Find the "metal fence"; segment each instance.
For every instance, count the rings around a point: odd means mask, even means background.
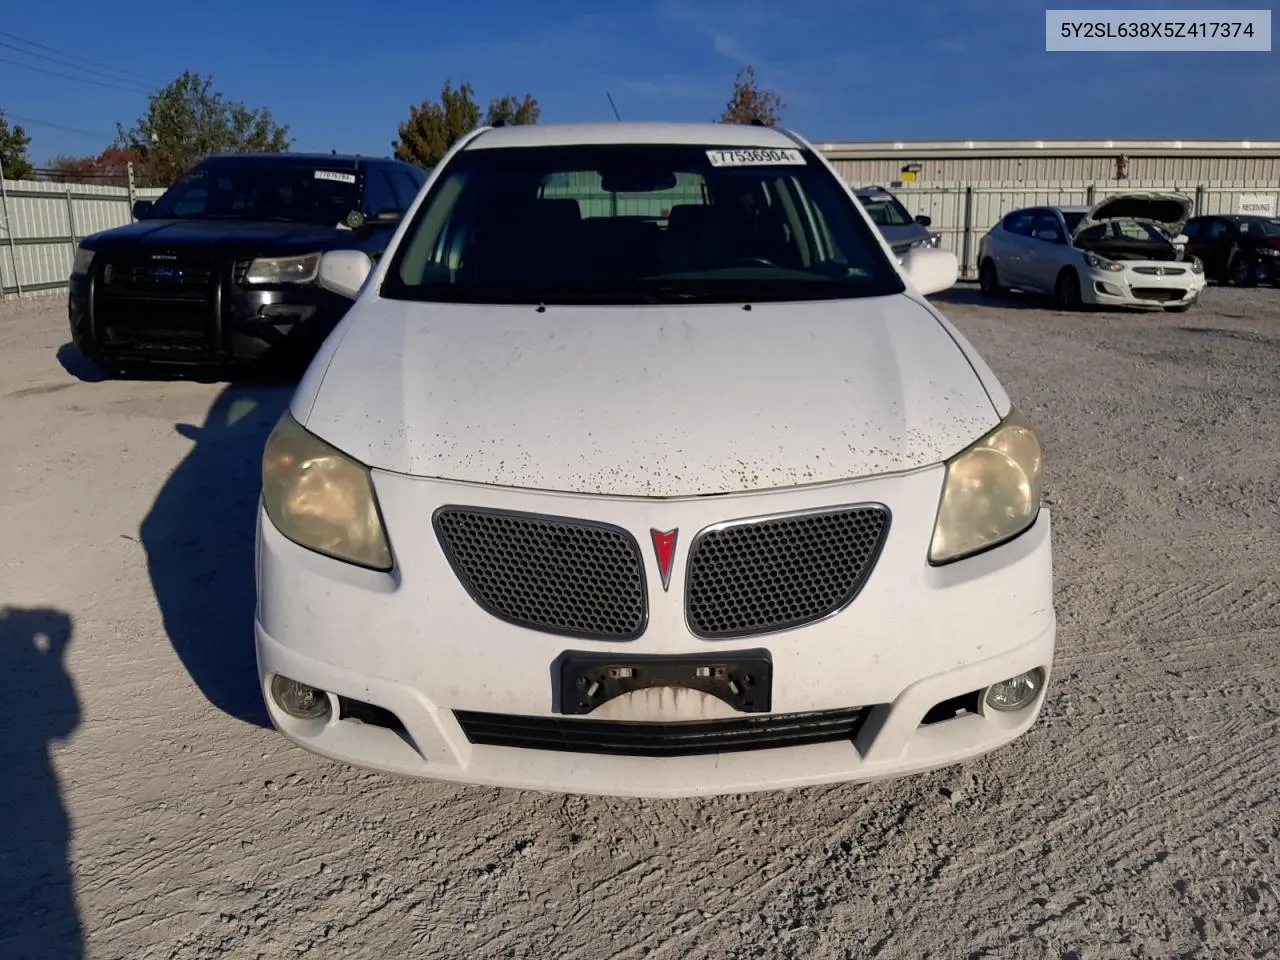
[[[132,207],[134,199],[152,199],[163,193],[163,189],[4,180],[0,178],[0,295],[23,296],[66,288],[75,250],[79,240],[90,234],[132,222]]]
[[[1259,210],[1275,217],[1280,210],[1280,187],[1273,183],[1219,183],[1211,185],[1127,180],[1120,183],[1074,183],[1034,184],[1014,182],[958,183],[933,183],[926,185],[906,185],[893,191],[913,215],[925,214],[932,218],[931,230],[941,235],[941,245],[955,253],[960,262],[962,278],[976,278],[978,246],[982,236],[1009,211],[1029,206],[1092,205],[1114,194],[1136,192],[1178,193],[1193,201],[1193,215],[1231,214]]]
[[[1010,210],[1033,205],[1089,205],[1115,193],[1148,191],[1180,193],[1192,199],[1196,215],[1243,212],[1247,203],[1275,213],[1280,210],[1280,187],[1273,183],[1176,184],[1163,182],[1128,181],[1101,184],[995,182],[906,185],[894,191],[913,214],[928,214],[943,246],[957,254],[963,279],[976,277],[978,243],[984,233]],[[77,241],[91,233],[130,223],[134,199],[159,197],[163,189],[0,180],[0,293],[7,296],[65,289]],[[644,198],[604,194],[592,195],[594,213],[639,213],[695,199],[691,185],[680,184],[667,195]],[[568,183],[548,188],[547,195],[573,195],[585,185]]]

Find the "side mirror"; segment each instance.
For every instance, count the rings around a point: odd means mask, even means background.
[[[949,250],[931,247],[916,247],[906,252],[901,259],[904,275],[913,288],[923,296],[928,296],[951,288],[959,280],[959,264],[957,256]]]
[[[1173,243],[1177,246],[1185,246],[1189,241],[1189,237],[1184,234],[1180,234],[1174,238]]]
[[[355,300],[373,268],[373,263],[368,255],[358,250],[337,250],[323,254],[320,264],[318,282],[321,287],[350,299]]]
[[[926,215],[917,215],[915,218],[915,222],[921,226],[928,227],[932,225],[932,220],[930,216]]]
[[[153,201],[149,200],[136,200],[133,205],[132,210],[133,217],[138,220],[146,219],[150,214],[153,208]]]

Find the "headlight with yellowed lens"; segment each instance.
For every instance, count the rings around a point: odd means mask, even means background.
[[[995,429],[947,462],[944,487],[929,554],[929,561],[935,565],[953,562],[1014,538],[1032,526],[1039,515],[1042,490],[1042,449],[1034,429],[1016,412],[1012,412]]]
[[[368,468],[305,430],[287,411],[280,419],[266,443],[263,465],[263,499],[267,516],[284,536],[304,547],[343,561],[378,570],[390,570],[392,559]]]

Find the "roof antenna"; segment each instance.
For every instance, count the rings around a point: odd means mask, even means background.
[[[610,93],[606,90],[606,95],[609,101],[611,107],[613,111],[618,122],[621,122],[621,118],[619,113]]]

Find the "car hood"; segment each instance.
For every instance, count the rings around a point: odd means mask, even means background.
[[[352,232],[331,227],[304,223],[265,221],[181,219],[147,219],[95,234],[85,239],[84,245],[94,249],[109,249],[117,244],[125,245],[131,250],[206,248],[213,249],[250,247],[256,249],[296,248],[300,251],[324,250],[352,244]]]
[[[907,295],[851,301],[730,305],[534,307],[413,303],[365,297],[354,306],[295,394],[293,413],[310,431],[375,469],[454,481],[599,495],[673,497],[739,492],[869,476],[937,464],[965,447],[999,422],[996,408],[966,355],[927,307]]]
[[[1176,194],[1140,193],[1125,193],[1110,196],[1095,204],[1074,231],[1076,235],[1088,226],[1112,219],[1121,219],[1147,221],[1164,227],[1174,236],[1192,213],[1193,203],[1190,198]]]
[[[907,246],[914,243],[928,241],[931,236],[930,230],[919,223],[897,225],[882,225],[877,228],[892,248]]]

